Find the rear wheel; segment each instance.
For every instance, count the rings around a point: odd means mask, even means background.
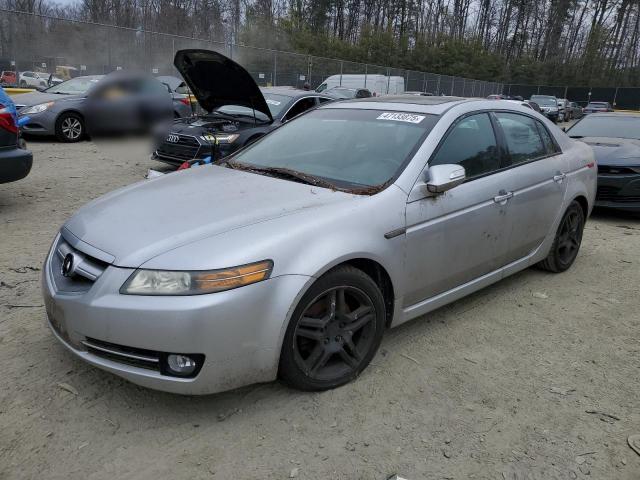
[[[85,127],[83,119],[78,114],[69,112],[60,115],[56,121],[55,132],[56,136],[60,141],[69,143],[81,141],[85,133]]]
[[[541,268],[556,273],[563,272],[570,268],[577,256],[581,243],[585,221],[585,216],[582,208],[577,201],[573,201],[567,209],[560,223],[553,243],[547,258],[537,265]]]
[[[326,390],[345,384],[356,378],[367,366],[377,351],[383,335],[385,320],[385,303],[382,293],[373,280],[362,271],[350,266],[344,266],[332,270],[319,279],[302,298],[295,310],[285,336],[282,349],[279,370],[279,377],[293,387],[304,390]]]

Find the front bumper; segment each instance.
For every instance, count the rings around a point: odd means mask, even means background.
[[[160,297],[121,295],[117,291],[134,270],[107,265],[101,276],[84,292],[60,291],[56,286],[51,258],[55,253],[53,248],[43,268],[42,287],[49,324],[57,339],[77,356],[91,364],[149,388],[182,394],[207,394],[227,390],[254,383],[275,380],[277,373],[281,344],[289,317],[301,292],[311,277],[293,275],[281,276],[241,288],[209,295]],[[195,378],[172,377],[155,370],[125,363],[87,348],[84,342],[94,340],[134,350],[173,353],[194,353],[205,355],[204,364]]]
[[[0,150],[0,183],[6,183],[16,181],[25,178],[29,173],[32,167],[33,159],[32,153],[30,151],[19,148],[14,148],[7,150]]]
[[[596,207],[621,210],[631,212],[640,213],[640,174],[598,174],[598,187],[595,204]]]
[[[30,118],[29,122],[21,127],[21,132],[25,134],[37,136],[50,136],[55,135],[55,125],[57,114],[49,110],[36,114],[22,115],[19,111],[19,119],[23,116],[27,116]]]

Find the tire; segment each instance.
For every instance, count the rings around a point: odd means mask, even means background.
[[[565,212],[561,220],[549,253],[546,259],[538,263],[538,266],[543,269],[555,273],[559,273],[568,270],[574,262],[580,248],[585,222],[585,216],[581,206],[575,199],[569,206]]]
[[[281,353],[279,368],[279,378],[292,387],[307,391],[328,390],[345,384],[355,379],[368,365],[378,349],[384,332],[385,322],[385,302],[381,291],[372,279],[362,271],[350,266],[342,266],[330,271],[317,280],[303,296],[296,308],[286,331]]]
[[[20,81],[19,84],[21,88],[26,88],[27,86],[27,85],[26,81],[22,80],[24,81]]]
[[[81,141],[85,135],[85,127],[83,118],[78,114],[71,112],[62,113],[57,119],[55,126],[55,134],[58,140],[63,142],[70,143]]]

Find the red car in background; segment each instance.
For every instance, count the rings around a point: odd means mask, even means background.
[[[17,79],[17,72],[13,71],[2,71],[0,75],[0,85],[5,86],[16,86],[18,82]]]

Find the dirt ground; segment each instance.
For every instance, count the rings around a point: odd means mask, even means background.
[[[626,445],[629,434],[640,433],[640,219],[597,212],[587,224],[580,256],[571,270],[559,276],[530,269],[387,334],[377,357],[356,383],[326,393],[300,393],[273,382],[213,396],[190,398],[146,390],[78,361],[55,341],[46,324],[39,283],[41,265],[57,229],[78,207],[104,192],[142,179],[147,168],[158,165],[148,159],[147,144],[140,141],[67,145],[31,140],[36,164],[26,180],[0,186],[0,479],[289,479],[385,479],[394,472],[409,479],[640,479],[640,457]]]

